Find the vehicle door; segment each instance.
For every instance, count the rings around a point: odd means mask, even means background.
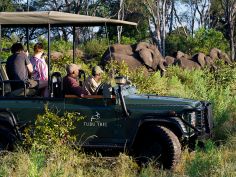
[[[45,109],[45,105],[48,105],[48,108],[53,111],[54,110],[58,113],[63,113],[64,109],[64,99],[62,98],[56,98],[28,97],[2,97],[0,100],[0,109],[5,110],[12,112],[19,122],[20,123],[34,122],[38,114],[43,114]]]
[[[121,126],[119,122],[120,118],[120,114],[119,105],[118,106],[116,98],[65,98],[65,110],[71,112],[76,112],[80,113],[80,115],[84,117],[78,124],[76,130],[77,139],[79,144],[85,146],[114,147],[119,148],[119,147],[123,148],[125,141],[124,133]]]

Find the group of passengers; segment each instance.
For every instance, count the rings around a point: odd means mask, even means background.
[[[10,80],[21,81],[23,82],[14,82],[11,84],[12,90],[16,90],[23,87],[23,83],[27,83],[27,88],[32,89],[39,90],[41,96],[47,97],[49,96],[48,87],[48,67],[45,58],[44,51],[42,43],[36,43],[34,46],[34,52],[33,56],[29,59],[28,51],[25,53],[24,48],[21,43],[14,43],[11,48],[12,55],[7,58],[6,68],[7,74]],[[69,64],[66,68],[67,75],[63,79],[63,88],[64,94],[73,94],[82,97],[85,95],[92,95],[96,94],[96,88],[100,85],[101,81],[101,76],[103,72],[99,66],[92,67],[92,76],[88,77],[85,81],[83,86],[80,86],[77,80],[80,70],[80,66],[75,64]]]

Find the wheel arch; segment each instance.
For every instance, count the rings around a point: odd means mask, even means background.
[[[17,121],[13,113],[7,110],[0,110],[0,129],[7,129],[13,132],[16,136],[16,137],[20,138],[20,136],[21,138],[20,133],[17,127]]]
[[[138,141],[144,134],[145,136],[145,132],[148,131],[149,127],[151,126],[155,126],[157,125],[165,127],[171,131],[177,136],[180,141],[181,139],[181,138],[186,132],[186,128],[183,122],[177,117],[173,117],[157,118],[154,117],[150,118],[144,118],[144,119],[140,121],[138,129],[133,139],[131,147],[135,146],[136,141]]]

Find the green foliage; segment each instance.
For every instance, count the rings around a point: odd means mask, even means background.
[[[0,12],[14,11],[14,5],[12,1],[6,0],[1,0],[0,3]]]
[[[4,38],[2,38],[1,41],[2,49],[4,49],[1,53],[1,59],[4,61],[8,60],[7,59],[11,54],[11,53],[10,49],[13,43],[12,44],[12,40]]]
[[[217,31],[214,29],[208,29],[200,28],[195,34],[193,39],[192,37],[192,44],[194,47],[191,52],[194,53],[200,52],[200,51],[206,54],[208,54],[212,48],[218,48],[225,52],[228,51],[229,47],[227,40],[224,38],[223,33],[219,32],[221,31]]]
[[[93,39],[89,41],[88,41],[80,47],[82,48],[84,52],[87,56],[88,59],[94,58],[98,58],[100,59],[104,53],[107,48],[109,43],[107,39]]]
[[[173,56],[174,53],[180,50],[181,51],[185,53],[189,53],[192,47],[193,47],[191,42],[190,42],[189,38],[183,35],[184,34],[178,34],[172,33],[166,37],[166,55]]]
[[[56,51],[64,53],[65,51],[72,50],[72,42],[68,42],[64,40],[54,40],[51,45],[51,49],[52,51]]]
[[[223,33],[214,29],[206,29],[203,28],[199,29],[195,32],[194,37],[187,36],[187,37],[182,33],[172,32],[174,33],[172,33],[166,37],[166,55],[170,55],[172,56],[174,52],[176,52],[179,50],[185,53],[193,55],[194,54],[200,52],[204,52],[202,53],[208,54],[212,48],[218,48],[223,51],[225,52],[229,51],[229,45],[223,34]]]
[[[134,37],[130,37],[122,36],[121,39],[121,44],[133,44],[137,43],[137,41]]]
[[[191,163],[186,164],[186,173],[191,177],[213,176],[220,176],[222,167],[221,161],[222,157],[223,154],[219,153],[216,148],[214,144],[211,142],[207,142],[205,145],[205,152],[204,152],[201,150],[197,150],[194,157],[190,162]],[[207,156],[206,154],[207,152]]]
[[[77,112],[71,113],[67,112],[62,116],[58,116],[58,113],[55,113],[48,109],[47,104],[45,107],[45,113],[42,115],[38,115],[36,120],[34,126],[27,128],[25,134],[26,139],[24,143],[24,144],[28,145],[29,144],[33,146],[34,148],[39,149],[50,149],[50,147],[56,144],[60,146],[61,145],[66,144],[70,144],[74,143],[76,137],[71,134],[71,133],[76,127],[76,123],[84,117],[80,116]],[[31,134],[33,131],[33,137]]]

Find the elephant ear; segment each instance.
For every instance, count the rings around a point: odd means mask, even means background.
[[[198,52],[198,55],[197,60],[201,67],[204,68],[206,64],[205,57],[206,57],[205,54],[200,52],[199,54]]]
[[[152,50],[148,49],[143,49],[139,51],[139,55],[141,59],[142,59],[145,64],[146,65],[150,67],[152,67],[153,63],[153,54]]]

